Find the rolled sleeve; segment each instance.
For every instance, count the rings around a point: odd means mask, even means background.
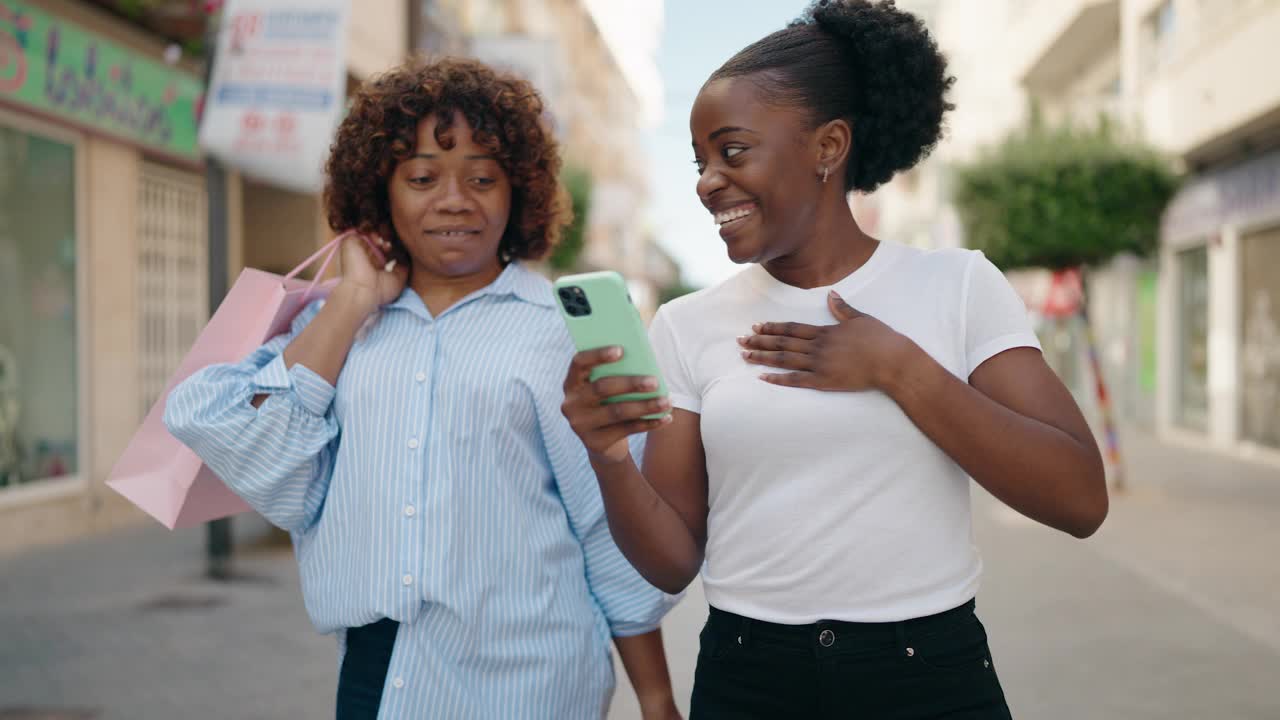
[[[610,531],[598,483],[585,449],[564,418],[557,412],[539,412],[545,445],[554,478],[572,530],[583,550],[587,583],[608,624],[610,632],[614,637],[626,637],[653,631],[682,596],[672,596],[653,586],[639,574],[618,548]],[[643,453],[643,440],[632,439],[631,450]]]
[[[282,354],[276,356],[253,375],[250,382],[254,394],[272,394],[284,392],[292,392],[296,394],[297,400],[304,409],[316,416],[324,416],[328,412],[336,392],[336,388],[315,372],[301,364],[296,364],[291,368],[287,367]]]
[[[290,531],[301,531],[314,524],[323,506],[333,466],[339,429],[330,409],[335,389],[311,370],[298,365],[287,369],[282,353],[291,339],[319,310],[312,306],[295,321],[293,332],[269,341],[240,363],[211,365],[200,370],[175,387],[167,399],[164,419],[169,432],[190,448],[234,492],[275,525]],[[255,395],[268,395],[259,408],[251,404]]]
[[[592,527],[590,533],[583,543],[588,569],[587,574],[588,584],[608,623],[611,635],[615,637],[627,637],[647,633],[659,627],[663,618],[683,597],[669,595],[648,583],[627,561],[615,544],[601,512],[602,519]]]

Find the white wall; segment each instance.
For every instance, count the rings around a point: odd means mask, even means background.
[[[1130,91],[1131,113],[1140,118],[1150,141],[1175,155],[1186,156],[1270,111],[1280,108],[1280,83],[1271,79],[1280,63],[1280,3],[1273,0],[1246,0],[1213,4],[1212,11],[1204,11],[1205,3],[1195,0],[1176,0],[1172,51],[1165,62],[1151,68],[1145,60],[1143,22],[1159,5],[1161,0],[1125,0],[1121,13],[1124,42],[1123,72],[1125,85]]]
[[[352,3],[348,41],[347,61],[351,74],[360,79],[385,71],[400,64],[406,56],[409,48],[409,0],[359,0]]]

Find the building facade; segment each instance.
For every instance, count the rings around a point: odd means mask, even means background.
[[[1280,304],[1280,86],[1261,69],[1280,66],[1280,4],[1266,0],[1195,2],[1164,0],[1126,3],[1123,15],[1126,65],[1136,91],[1130,102],[1144,120],[1149,138],[1185,163],[1189,181],[1166,211],[1162,230],[1160,259],[1160,326],[1161,357],[1158,414],[1160,429],[1167,436],[1266,461],[1280,462],[1280,322],[1275,311]]]
[[[183,59],[177,43],[203,34],[203,18],[143,24],[119,10],[119,3],[60,0],[0,0],[0,123],[0,554],[151,520],[104,485],[109,471],[209,316],[208,192],[204,160],[196,142],[197,108],[204,91],[202,62]],[[275,270],[292,267],[328,235],[317,195],[290,194],[236,174],[226,174],[228,283],[246,266]],[[402,60],[408,51],[407,0],[365,0],[353,17],[347,60],[352,83]]]
[[[89,4],[49,0],[0,0],[0,42],[5,43],[0,88],[0,553],[30,544],[56,541],[132,520],[133,512],[102,483],[157,388],[157,379],[190,342],[207,312],[204,178],[195,136],[197,104],[204,89],[199,68],[165,53],[168,43]]]
[[[1171,157],[1187,174],[1187,183],[1163,215],[1159,254],[1149,262],[1121,264],[1107,271],[1112,304],[1103,307],[1102,332],[1113,346],[1111,372],[1127,379],[1142,376],[1142,404],[1157,431],[1166,437],[1265,460],[1280,459],[1280,328],[1272,309],[1280,296],[1280,83],[1264,80],[1252,70],[1280,66],[1280,4],[1266,0],[1079,0],[1032,3],[1024,20],[1025,36],[1039,38],[1014,64],[1029,95],[1039,101],[1051,122],[1084,124],[1108,117]],[[1136,342],[1155,336],[1153,352],[1141,353]],[[1154,383],[1147,363],[1155,357]]]
[[[1280,331],[1276,317],[1280,279],[1280,88],[1262,69],[1280,66],[1280,3],[1269,0],[989,0],[979,15],[966,3],[945,0],[931,8],[930,23],[958,79],[948,137],[931,159],[869,199],[883,235],[929,247],[963,243],[947,188],[951,169],[1028,120],[1033,103],[1046,123],[1088,126],[1104,120],[1165,153],[1187,176],[1187,183],[1163,217],[1159,252],[1152,259],[1122,258],[1091,273],[1090,308],[1103,366],[1117,411],[1125,421],[1176,439],[1266,461],[1280,457]],[[1095,402],[1080,333],[1045,321],[1041,327],[1047,354],[1087,407]],[[1048,278],[1034,272],[1010,274],[1034,312],[1043,301]]]

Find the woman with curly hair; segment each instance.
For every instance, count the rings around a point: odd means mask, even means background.
[[[846,194],[870,191],[920,161],[939,140],[950,84],[944,60],[922,23],[890,2],[833,0],[814,3],[800,20],[744,49],[713,74],[696,97],[691,116],[698,195],[717,223],[731,259],[751,266],[720,285],[673,301],[660,309],[650,330],[670,399],[603,405],[603,399],[653,385],[650,378],[612,378],[589,382],[590,369],[617,356],[616,348],[580,353],[567,372],[565,413],[591,453],[615,539],[629,560],[656,586],[679,593],[700,571],[711,612],[702,636],[692,701],[692,718],[1008,718],[1009,713],[974,603],[982,567],[971,534],[970,477],[1000,501],[1033,519],[1083,539],[1100,527],[1108,506],[1101,455],[1077,404],[1043,360],[1022,303],[996,268],[979,253],[961,249],[925,251],[868,236],[852,217]],[[641,467],[627,454],[627,435],[649,431]],[[673,405],[671,418],[652,422],[641,418]]]
[[[647,719],[676,717],[658,623],[672,602],[631,568],[613,543],[587,454],[562,415],[559,376],[575,350],[556,308],[550,283],[523,264],[549,252],[569,218],[556,143],[543,123],[541,99],[528,83],[464,59],[405,65],[372,81],[358,93],[332,147],[325,200],[332,228],[364,234],[391,258],[384,264],[356,237],[342,246],[343,277],[328,300],[304,309],[291,328],[239,363],[205,368],[176,389],[169,400],[165,422],[235,491],[294,540],[307,611],[319,632],[337,634],[343,653],[336,694],[338,720],[373,718],[527,718],[599,720],[608,709],[614,685],[609,639],[617,646]]]

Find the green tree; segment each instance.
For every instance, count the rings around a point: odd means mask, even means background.
[[[1033,122],[1025,129],[1017,131],[969,165],[958,168],[955,177],[955,202],[970,247],[980,249],[1001,270],[1032,268],[1079,271],[1084,293],[1079,312],[1103,417],[1115,487],[1124,488],[1115,431],[1088,310],[1088,269],[1099,267],[1120,254],[1149,255],[1157,246],[1161,214],[1178,187],[1178,178],[1168,163],[1153,150],[1126,137],[1104,121],[1095,128],[1046,128],[1033,111]]]
[[[1028,129],[1016,132],[973,164],[958,169],[954,196],[970,247],[981,249],[1000,269],[1036,267],[1060,269],[1102,265],[1122,252],[1145,256],[1156,247],[1161,213],[1177,188],[1177,178],[1165,160],[1144,145],[1127,141],[1105,123],[1093,131],[1068,128],[1050,129],[1034,122]]]

